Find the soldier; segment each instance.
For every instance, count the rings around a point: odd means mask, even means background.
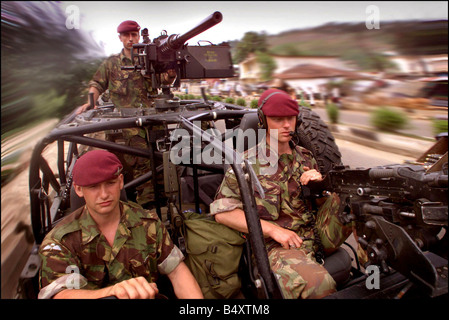
[[[47,234],[40,247],[39,253],[42,260],[39,285],[41,289],[38,298],[99,298],[109,296],[120,298],[154,298],[159,293],[155,282],[159,274],[166,274],[171,282],[177,298],[203,298],[201,290],[192,274],[183,261],[183,254],[173,243],[166,229],[154,211],[145,210],[136,204],[120,201],[120,193],[123,186],[122,164],[114,154],[103,150],[93,150],[78,158],[73,170],[73,181],[76,194],[85,199],[86,205],[75,211],[64,219]]]
[[[152,88],[151,78],[143,75],[139,72],[121,69],[122,66],[133,66],[134,64],[131,58],[131,50],[133,50],[133,44],[139,43],[140,39],[140,26],[134,21],[127,20],[121,23],[118,27],[119,38],[123,45],[121,53],[113,55],[104,61],[94,75],[92,79],[89,83],[89,93],[93,93],[94,101],[97,101],[98,97],[107,90],[109,90],[110,98],[115,107],[120,108],[149,108],[153,106],[153,100],[149,95],[156,95],[157,91]],[[124,155],[123,158],[126,165],[125,170],[130,172],[133,179],[134,179],[151,170],[151,164],[149,159],[128,155]],[[129,146],[146,149],[148,148],[146,130],[139,128],[122,129],[124,143]],[[140,204],[149,208],[148,203],[154,200],[154,193],[152,181],[148,182],[137,187],[137,197],[136,201]],[[163,76],[163,84],[172,84],[177,76],[175,70],[168,70]],[[89,102],[78,108],[77,113],[83,112],[88,108]],[[106,138],[111,141],[112,137],[107,134]],[[152,130],[162,129],[158,127]]]
[[[121,66],[134,66],[134,62],[131,59],[131,52],[133,44],[139,43],[140,39],[139,33],[140,27],[135,21],[128,20],[121,23],[117,29],[119,39],[123,45],[122,51],[118,54],[113,55],[105,60],[94,75],[92,79],[89,83],[89,93],[94,93],[94,100],[95,102],[104,91],[109,90],[111,99],[114,105],[119,108],[140,108],[138,107],[146,108],[151,107],[153,103],[153,99],[147,95],[153,95],[158,93],[152,87],[151,78],[144,76],[139,72],[127,70],[121,70]],[[163,79],[164,84],[172,84],[176,77],[176,74],[174,70],[168,70]],[[78,108],[78,113],[84,112],[89,107],[89,102]]]
[[[336,291],[336,283],[323,266],[316,260],[321,260],[319,254],[329,254],[337,249],[351,233],[352,225],[342,225],[337,217],[339,198],[335,193],[322,200],[316,215],[312,211],[313,207],[310,202],[305,200],[302,194],[302,186],[314,181],[319,181],[323,179],[316,161],[310,151],[300,146],[293,146],[291,133],[295,128],[299,110],[297,102],[284,92],[277,89],[269,89],[262,94],[258,102],[259,119],[263,128],[267,129],[266,138],[255,147],[245,152],[244,156],[252,165],[264,190],[264,199],[255,189],[255,199],[266,244],[270,265],[276,275],[284,298],[322,298]],[[228,170],[211,206],[211,213],[215,215],[216,221],[244,233],[248,231],[237,181],[233,170]]]

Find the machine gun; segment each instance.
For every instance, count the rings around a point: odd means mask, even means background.
[[[448,184],[447,153],[429,168],[420,164],[408,164],[385,166],[365,169],[365,168],[350,169],[344,166],[337,166],[328,172],[323,182],[319,184],[319,188],[335,192],[340,196],[341,202],[339,217],[342,223],[355,222],[357,239],[361,246],[367,253],[368,261],[366,265],[377,265],[383,273],[388,273],[392,268],[423,288],[426,293],[432,297],[447,293],[447,268]],[[447,145],[447,137],[438,143]],[[317,190],[315,185],[310,192]]]
[[[217,11],[210,15],[195,27],[182,35],[177,35],[173,34],[168,36],[165,30],[162,34],[151,42],[149,40],[148,29],[143,29],[142,34],[144,42],[133,45],[132,60],[136,64],[131,67],[121,67],[125,70],[134,70],[142,72],[143,75],[151,77],[153,90],[161,88],[167,98],[170,94],[170,87],[179,87],[181,79],[223,78],[232,77],[234,74],[230,51],[230,46],[226,44],[217,45],[195,46],[188,46],[185,42],[219,23],[222,21],[222,14]],[[160,77],[169,70],[175,70],[176,74],[176,81],[171,85],[164,85]]]

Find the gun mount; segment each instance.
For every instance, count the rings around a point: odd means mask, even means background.
[[[140,71],[143,75],[151,77],[152,81],[152,85],[154,89],[162,88],[165,95],[169,95],[170,85],[164,85],[160,76],[170,70],[175,70],[176,74],[176,81],[170,86],[179,88],[181,79],[223,78],[232,77],[234,74],[230,51],[230,46],[226,44],[219,45],[193,46],[188,46],[185,42],[221,22],[222,20],[222,14],[217,11],[206,18],[194,28],[181,35],[173,34],[169,36],[165,31],[151,43],[148,40],[148,31],[146,28],[142,30],[145,42],[133,45],[132,60],[136,62],[133,67],[122,67],[122,69]]]
[[[422,287],[431,296],[437,296],[447,293],[447,251],[448,201],[447,197],[448,185],[447,169],[435,170],[426,170],[423,165],[405,164],[371,168],[351,169],[341,166],[336,167],[328,173],[324,181],[325,189],[339,194],[341,200],[340,219],[343,223],[354,221],[356,226],[357,240],[367,253],[368,261],[366,265],[377,265],[383,273],[388,273],[391,267]]]

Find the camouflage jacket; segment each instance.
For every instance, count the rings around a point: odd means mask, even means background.
[[[255,200],[260,218],[296,232],[301,236],[314,238],[311,222],[316,218],[311,212],[310,206],[303,201],[301,194],[302,190],[299,180],[305,166],[320,171],[317,163],[310,151],[297,145],[291,154],[283,154],[279,156],[264,140],[256,146],[243,153],[243,158],[249,160],[260,182],[265,194],[263,199],[256,188],[254,190]],[[229,168],[226,173],[223,182],[218,190],[214,201],[210,206],[212,214],[229,211],[239,208],[243,210],[239,187],[233,170]],[[266,152],[262,146],[266,145]]]
[[[156,282],[158,273],[167,274],[173,271],[184,258],[181,252],[173,243],[166,229],[154,212],[145,210],[133,203],[120,202],[121,212],[121,220],[118,227],[113,246],[110,246],[85,207],[78,209],[64,219],[53,229],[49,232],[41,244],[39,252],[42,262],[39,283],[40,289],[39,298],[50,298],[60,291],[69,288],[99,289],[134,277],[143,276],[150,282]]]
[[[132,60],[126,57],[122,48],[121,53],[111,56],[104,61],[100,66],[89,83],[89,87],[92,86],[99,90],[100,94],[109,89],[111,99],[114,105],[119,108],[137,108],[141,107],[146,108],[151,107],[153,103],[153,99],[148,97],[148,94],[154,95],[158,92],[152,88],[152,83],[150,78],[144,76],[139,72],[131,70],[121,70],[121,66],[133,66]]]

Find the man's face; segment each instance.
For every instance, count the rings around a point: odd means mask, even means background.
[[[292,136],[290,136],[290,132],[295,130],[296,116],[284,116],[282,117],[266,117],[268,129],[267,132],[267,138],[271,137],[270,136],[270,130],[277,129],[277,134],[273,137],[280,143],[285,143],[291,140]]]
[[[122,42],[125,49],[133,50],[132,49],[132,45],[135,44],[139,43],[140,37],[139,32],[135,31],[131,31],[133,32],[128,32],[120,33],[119,36],[120,41]]]
[[[87,207],[91,213],[105,216],[114,212],[118,205],[120,198],[121,189],[124,187],[123,175],[121,173],[117,178],[105,181],[97,184],[86,186],[81,186],[75,185],[75,191],[79,197],[84,197]]]

